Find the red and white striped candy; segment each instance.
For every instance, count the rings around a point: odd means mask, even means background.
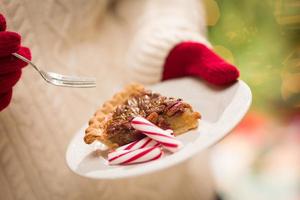
[[[147,147],[154,147],[154,146],[156,147],[160,145],[158,142],[148,137],[145,137],[145,138],[133,142],[120,147],[115,150],[115,151],[126,150],[134,150]]]
[[[175,152],[179,150],[183,147],[183,145],[180,141],[175,138],[175,136],[171,135],[169,131],[166,131],[158,127],[150,122],[144,118],[140,117],[135,117],[131,122],[132,127],[137,130],[142,132],[144,134],[163,145],[164,148],[172,152]]]
[[[108,161],[110,165],[117,165],[119,164],[124,165],[140,163],[146,162],[154,160],[159,159],[163,154],[162,150],[158,147],[145,147],[147,148],[143,148],[134,150],[124,150],[114,151],[108,154]]]

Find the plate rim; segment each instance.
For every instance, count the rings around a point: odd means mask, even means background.
[[[191,147],[188,155],[181,154],[178,152],[169,163],[163,162],[158,162],[154,161],[149,164],[141,166],[141,167],[125,173],[120,173],[112,176],[111,173],[106,174],[101,172],[101,176],[97,176],[86,174],[81,174],[76,171],[70,164],[69,157],[71,151],[70,147],[74,142],[76,136],[82,134],[84,126],[77,132],[73,136],[71,140],[68,145],[66,153],[66,159],[67,165],[70,170],[76,174],[80,176],[98,180],[119,179],[138,176],[156,172],[170,167],[178,165],[180,163],[192,158],[195,154],[199,153],[203,150],[217,143],[234,129],[244,117],[248,111],[251,105],[252,101],[252,95],[250,87],[242,80],[238,80],[235,84],[239,84],[237,90],[233,99],[227,107],[222,114],[221,118],[217,122],[217,124],[223,124],[223,126],[216,126],[209,129],[207,134],[211,134],[218,131],[218,135],[212,140],[207,141],[201,145],[193,145],[192,150]],[[225,114],[229,112],[236,112],[236,115],[230,115],[229,114],[230,118]],[[237,112],[232,108],[244,108]],[[245,101],[241,101],[240,98],[246,98],[246,105]],[[229,106],[233,104],[239,105],[235,107]],[[155,168],[150,168],[154,165],[152,164],[156,164]],[[232,121],[232,123],[228,124],[228,120]],[[240,103],[243,102],[243,105]],[[200,141],[196,141],[196,143]],[[163,159],[167,159],[167,157]],[[219,129],[222,128],[222,130]]]

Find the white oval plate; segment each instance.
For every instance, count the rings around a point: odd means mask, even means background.
[[[124,166],[111,166],[107,164],[106,160],[97,153],[92,146],[84,143],[83,139],[85,126],[74,136],[69,145],[66,154],[67,163],[71,170],[80,175],[91,178],[100,179],[115,179],[140,175],[159,170],[172,166],[184,161],[204,149],[216,143],[231,131],[241,120],[246,113],[250,106],[252,98],[251,92],[247,84],[240,80],[228,87],[215,87],[207,84],[197,79],[189,78],[182,78],[163,82],[150,87],[154,91],[158,92],[164,95],[182,98],[193,106],[193,108],[201,113],[202,118],[197,129],[188,132],[177,137],[184,143],[184,148],[178,152],[166,155],[158,160],[146,163]]]

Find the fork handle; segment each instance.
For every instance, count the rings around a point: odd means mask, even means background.
[[[33,63],[28,59],[21,55],[17,53],[12,53],[12,55],[25,62],[29,64],[36,70],[39,72],[40,72],[40,69]]]

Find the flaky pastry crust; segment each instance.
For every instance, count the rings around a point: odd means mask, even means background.
[[[111,100],[107,101],[98,109],[94,115],[89,121],[89,126],[86,130],[84,139],[85,143],[90,144],[96,140],[100,141],[111,149],[118,147],[118,144],[112,142],[108,138],[107,132],[105,131],[106,129],[107,122],[112,118],[112,114],[118,106],[123,104],[131,97],[142,93],[146,90],[142,85],[138,84],[130,84],[121,91],[114,95]],[[174,132],[174,135],[178,135],[183,133],[198,126],[198,121],[201,117],[199,113],[192,110],[191,106],[188,106],[182,114],[178,117],[165,117],[165,120],[169,123],[171,127]]]
[[[100,141],[106,145],[111,148],[114,148],[118,145],[113,143],[106,139],[106,136],[103,130],[104,127],[106,122],[110,119],[111,115],[111,114],[115,109],[117,106],[123,104],[128,98],[145,90],[143,86],[139,84],[135,83],[127,86],[121,91],[117,93],[113,96],[111,100],[106,101],[95,113],[93,117],[89,120],[89,126],[85,131],[85,135],[84,139],[85,143],[90,144],[96,140]]]

